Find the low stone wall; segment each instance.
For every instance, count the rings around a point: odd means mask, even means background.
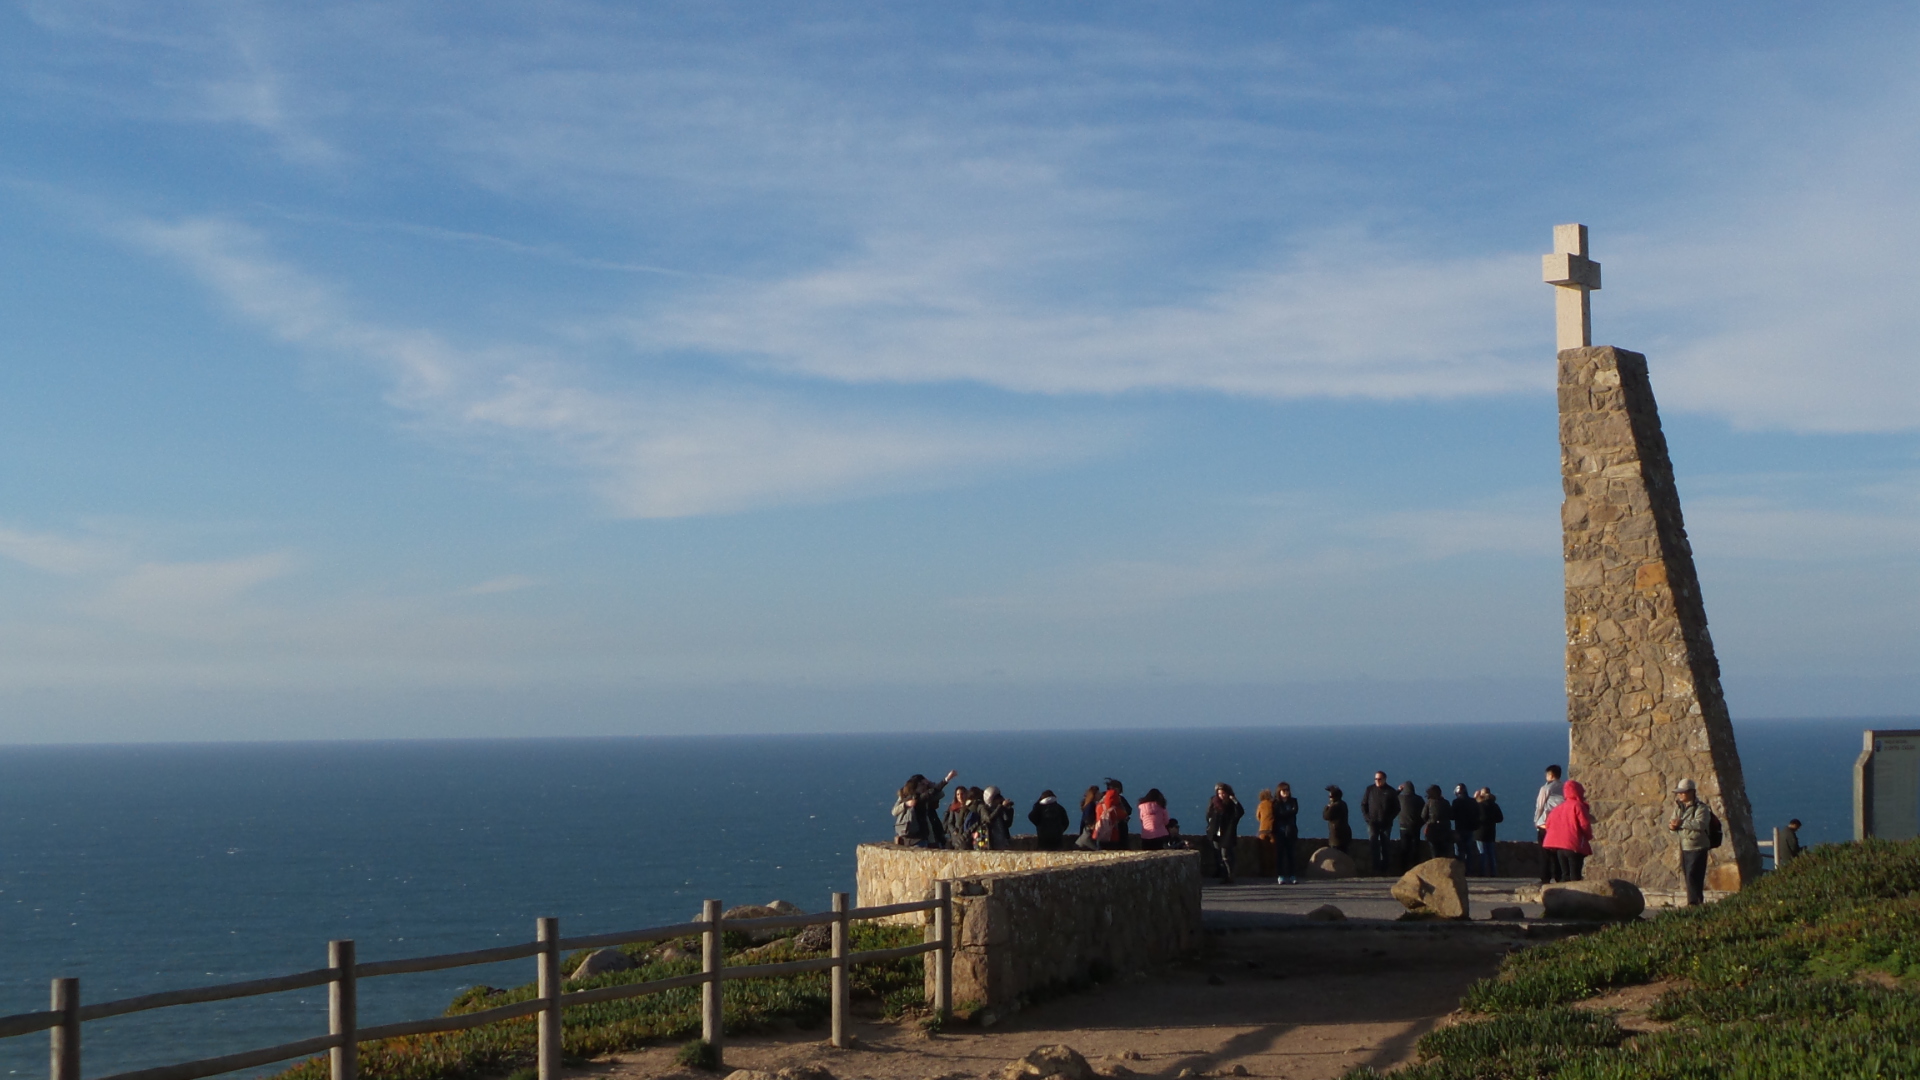
[[[877,843],[861,844],[857,849],[857,907],[879,906],[933,899],[935,882],[1094,863],[1138,856],[1138,851],[1083,852],[1078,850],[1040,851],[1032,849],[1033,836],[1024,836],[1014,849],[999,851],[969,851],[906,847]],[[895,922],[920,922],[923,916],[914,914],[893,917]]]
[[[952,880],[956,939],[953,967],[954,1001],[1006,1016],[1037,996],[1120,974],[1144,970],[1197,950],[1201,939],[1201,855],[1192,851],[1037,852],[1033,851],[959,852],[868,844],[858,848],[859,907],[931,899],[936,880]]]
[[[956,1004],[977,1003],[1001,1018],[1017,1011],[1035,997],[1150,968],[1198,950],[1201,939],[1201,886],[1198,853],[1178,851],[1120,854],[1104,859],[956,880],[954,898],[957,940],[953,965],[953,991]]]

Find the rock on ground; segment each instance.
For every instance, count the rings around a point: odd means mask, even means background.
[[[817,924],[803,928],[795,938],[795,946],[803,951],[824,952],[830,950],[832,941],[832,926],[827,924]]]
[[[1317,878],[1339,879],[1356,876],[1357,868],[1351,856],[1337,848],[1328,846],[1317,849],[1309,856],[1308,867],[1310,876]]]
[[[1458,859],[1436,858],[1419,864],[1408,870],[1393,886],[1391,892],[1412,914],[1451,919],[1469,919],[1470,913],[1464,862]]]
[[[1490,918],[1496,921],[1519,921],[1525,918],[1524,910],[1516,906],[1505,906],[1492,909],[1489,914]]]
[[[1601,921],[1628,920],[1637,919],[1645,909],[1644,895],[1635,884],[1621,879],[1568,882],[1549,886],[1542,890],[1542,900],[1547,918]]]
[[[722,920],[771,918],[803,913],[798,906],[783,900],[776,900],[766,905],[738,905],[722,912]],[[749,930],[750,939],[757,944],[768,942],[782,935],[783,931],[773,930]],[[705,915],[701,913],[694,916],[690,921],[697,922],[702,921]]]
[[[1305,918],[1312,921],[1345,921],[1347,917],[1339,907],[1331,904],[1324,904],[1306,913]]]
[[[1067,1045],[1055,1044],[1037,1047],[1023,1058],[1004,1067],[999,1073],[1001,1080],[1048,1080],[1053,1077],[1062,1080],[1095,1080],[1095,1073],[1085,1058],[1077,1051]]]
[[[575,970],[571,978],[575,980],[582,980],[605,974],[629,970],[638,966],[630,956],[616,948],[604,948],[589,954]]]

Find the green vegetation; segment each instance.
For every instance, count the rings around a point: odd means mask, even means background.
[[[468,1030],[386,1040],[361,1046],[361,1075],[369,1080],[462,1080],[473,1077],[513,1075],[535,1062],[536,1022],[530,1017]],[[687,987],[646,996],[565,1009],[563,1056],[576,1060],[663,1042],[690,1040],[700,1048],[699,987]],[[829,973],[822,972],[788,977],[722,981],[726,1032],[749,1032],[785,1022],[808,1029],[826,1024],[831,1014]],[[916,958],[853,967],[850,996],[892,1018],[924,1009],[923,961]],[[639,967],[567,984],[568,991],[662,979],[700,971],[697,937],[677,943],[686,956],[662,959],[656,946],[625,947]],[[919,943],[920,927],[855,923],[850,930],[850,948],[855,951],[886,949]],[[531,983],[510,989],[475,987],[458,996],[446,1013],[457,1016],[535,998],[537,988]],[[826,955],[798,950],[790,936],[741,956],[745,936],[726,935],[729,966],[771,963]],[[274,1080],[325,1080],[329,1072],[326,1058],[315,1058],[288,1069]],[[574,954],[563,962],[565,972],[577,968],[585,954]]]
[[[1393,1074],[1396,1080],[1628,1080],[1819,1077],[1828,1080],[1920,1076],[1920,840],[1817,847],[1737,896],[1704,908],[1681,910],[1514,954],[1497,976],[1473,985],[1462,1005],[1480,1017],[1428,1034],[1418,1045],[1419,1062]],[[1606,1011],[1571,1005],[1619,987],[1663,985],[1647,1016],[1650,1030],[1629,1033]],[[1349,1080],[1379,1075],[1361,1068]]]

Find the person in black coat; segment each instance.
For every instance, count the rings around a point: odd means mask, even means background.
[[[1482,875],[1490,877],[1498,876],[1497,857],[1497,827],[1504,819],[1504,815],[1490,789],[1483,787],[1474,795],[1477,806],[1477,816],[1474,836],[1479,855],[1480,871]]]
[[[1292,795],[1290,785],[1283,781],[1277,785],[1272,803],[1277,877],[1280,884],[1293,884],[1298,882],[1297,853],[1299,800]]]
[[[1473,831],[1477,824],[1477,803],[1464,784],[1456,784],[1451,802],[1452,827],[1457,848],[1457,857],[1467,862],[1468,873],[1472,873],[1477,861],[1477,851]]]
[[[1453,858],[1455,854],[1451,807],[1438,785],[1431,785],[1426,789],[1425,814],[1426,821],[1424,830],[1433,858]]]
[[[1394,789],[1389,786],[1385,772],[1375,772],[1372,784],[1365,789],[1361,798],[1361,816],[1368,829],[1371,848],[1371,860],[1374,874],[1384,875],[1389,872],[1389,848],[1393,825],[1400,808],[1399,799]]]
[[[1427,805],[1411,781],[1404,781],[1398,789],[1398,810],[1400,871],[1404,872],[1416,863],[1419,847],[1421,829],[1425,822]]]
[[[1035,827],[1037,836],[1037,847],[1041,850],[1060,850],[1064,844],[1064,835],[1070,824],[1070,817],[1066,808],[1059,803],[1053,791],[1045,790],[1029,812],[1028,819]]]
[[[1229,885],[1233,884],[1238,838],[1238,824],[1245,812],[1243,805],[1239,802],[1231,786],[1223,782],[1216,785],[1215,793],[1207,809],[1207,836],[1213,847],[1223,883]]]
[[[1326,788],[1329,794],[1328,801],[1323,810],[1323,819],[1327,824],[1327,845],[1347,853],[1352,837],[1352,832],[1349,820],[1349,809],[1343,798],[1343,791],[1339,786],[1329,784]]]

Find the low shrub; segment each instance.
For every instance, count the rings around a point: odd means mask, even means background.
[[[1539,1079],[1589,1080],[1819,1077],[1834,1080],[1920,1076],[1920,996],[1908,980],[1920,975],[1920,842],[1870,842],[1817,847],[1743,892],[1711,906],[1676,911],[1512,955],[1497,976],[1473,985],[1462,1004],[1482,1017],[1430,1033],[1417,1045],[1418,1063],[1395,1073],[1396,1080]],[[1666,1030],[1627,1036],[1607,1014],[1568,1006],[1615,987],[1672,982],[1649,1011],[1649,1018],[1673,1024]],[[1355,1079],[1379,1075],[1364,1068],[1348,1075]]]

